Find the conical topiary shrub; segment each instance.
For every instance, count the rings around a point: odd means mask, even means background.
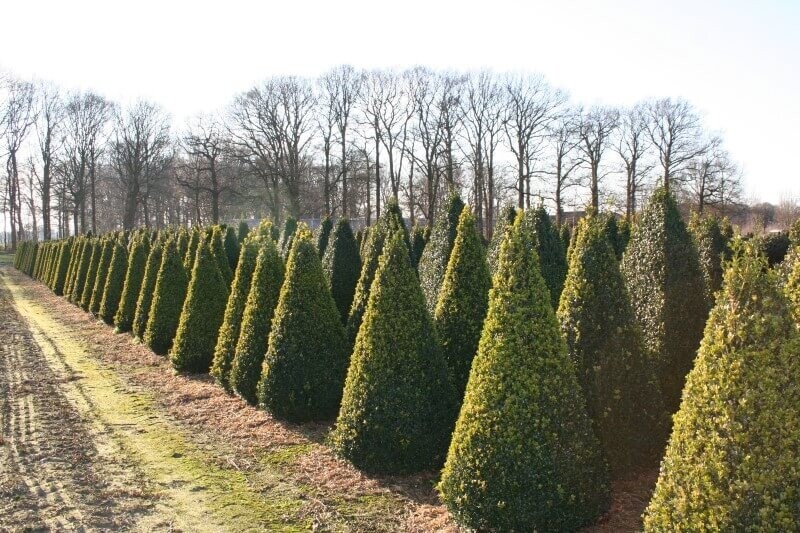
[[[322,221],[320,226],[317,231],[316,240],[317,247],[320,257],[324,257],[328,246],[330,235],[333,229],[333,224],[329,216],[325,216]]]
[[[383,221],[380,221],[370,229],[364,249],[362,267],[356,287],[346,327],[346,336],[349,346],[353,345],[361,325],[364,313],[368,302],[369,294],[383,249],[386,233],[386,229]]]
[[[329,283],[333,297],[339,311],[342,322],[346,324],[361,269],[361,262],[358,248],[348,220],[341,218],[337,223],[333,232],[323,260],[323,265],[327,279]]]
[[[182,261],[183,257],[178,248],[181,238],[179,234],[168,240],[164,247],[161,263],[156,280],[154,291],[144,336],[145,343],[156,353],[160,355],[166,354],[171,347],[177,330],[188,286],[188,277]]]
[[[81,263],[79,266],[74,287],[73,286],[71,301],[85,309],[88,307],[88,300],[85,308],[83,305],[88,278],[92,273],[92,264],[96,270],[96,261],[99,261],[99,251],[98,238],[89,238],[86,247],[82,254]]]
[[[611,245],[617,259],[617,260],[621,260],[622,256],[627,245],[626,237],[621,233],[619,223],[616,215],[612,213],[608,213],[601,215],[599,215],[605,225],[605,233],[607,239]]]
[[[219,270],[228,288],[232,282],[233,272],[230,267],[230,262],[228,258],[228,252],[225,246],[226,233],[226,229],[220,226],[215,226],[212,231],[209,242],[211,254],[216,258]]]
[[[495,273],[501,244],[504,239],[507,232],[514,224],[517,214],[517,209],[514,205],[508,204],[502,208],[491,237],[487,252],[487,260],[491,273]]]
[[[416,270],[417,268],[427,242],[425,235],[425,228],[415,225],[412,230],[410,238],[411,242],[412,254],[411,252],[412,264]]]
[[[69,254],[68,265],[62,289],[61,296],[68,297],[70,292],[72,283],[74,279],[74,275],[77,264],[84,239],[77,236],[72,238],[72,246]]]
[[[721,289],[723,274],[723,261],[730,259],[729,240],[723,232],[723,222],[715,216],[706,216],[702,218],[694,213],[688,225],[698,251],[698,256],[706,287],[706,299],[710,306],[713,302],[715,294]]]
[[[240,333],[240,329],[247,299],[250,289],[260,245],[263,238],[255,234],[246,239],[242,244],[236,271],[226,306],[221,327],[219,333],[210,372],[218,384],[229,391],[228,379],[231,365],[233,360],[236,346]]]
[[[88,310],[94,315],[98,315],[101,303],[115,244],[115,237],[112,236],[105,239],[101,252],[98,264]]]
[[[193,264],[196,257],[196,252],[200,241],[202,240],[203,236],[202,230],[197,225],[189,231],[189,239],[186,253],[183,260],[184,267],[189,273],[193,268]]]
[[[71,253],[73,245],[73,239],[69,238],[60,244],[56,261],[55,274],[53,282],[53,290],[55,294],[59,296],[63,295],[63,291],[67,273]]]
[[[126,332],[131,331],[136,311],[136,305],[145,275],[146,264],[150,248],[149,238],[140,234],[132,242],[128,258],[128,266],[118,309],[114,319],[116,332]]]
[[[170,356],[173,367],[179,372],[200,373],[207,372],[211,364],[228,297],[228,286],[219,270],[218,263],[207,243],[200,242],[192,273]]]
[[[286,268],[286,273],[271,327],[261,378],[258,384],[258,400],[261,405],[276,417],[293,421],[322,420],[334,417],[339,407],[347,364],[347,351],[342,323],[326,280],[311,232],[302,225],[295,235]]]
[[[387,240],[370,292],[368,306],[356,340],[347,376],[341,408],[331,440],[336,452],[365,471],[380,473],[405,473],[437,468],[442,464],[453,423],[455,408],[454,392],[447,376],[447,368],[438,346],[433,327],[416,274],[411,264],[402,232],[396,230]]]
[[[434,315],[436,328],[458,402],[463,396],[472,361],[476,353],[488,303],[488,293],[491,286],[491,281],[482,240],[477,228],[474,215],[465,207],[460,215],[456,237]]]
[[[99,309],[99,317],[105,322],[110,325],[114,325],[114,318],[118,310],[126,277],[128,265],[128,252],[125,246],[118,242],[114,242],[113,247],[112,254],[105,286],[103,292],[103,297]]]
[[[162,260],[163,250],[163,243],[157,240],[152,243],[145,265],[144,273],[136,304],[133,322],[131,330],[135,338],[143,340],[149,318],[149,315],[158,274]]]
[[[287,258],[291,249],[292,241],[297,228],[297,220],[293,217],[289,216],[285,221],[278,243],[279,249],[284,259]]]
[[[273,317],[284,278],[284,265],[276,244],[269,238],[264,238],[259,247],[251,284],[242,318],[240,332],[231,364],[227,386],[251,404],[257,404],[257,386],[261,373],[264,359],[267,349],[267,341],[271,328]]]
[[[418,265],[420,283],[426,300],[426,305],[431,316],[433,315],[441,286],[455,239],[458,220],[464,204],[456,193],[452,193],[440,207],[433,224],[429,241],[426,245]]]
[[[677,409],[686,374],[692,367],[708,312],[705,286],[696,248],[682,220],[674,198],[663,189],[657,189],[633,230],[631,240],[623,257],[622,268],[635,316],[644,336],[645,347],[656,371],[667,412],[674,413]]]
[[[223,244],[231,273],[235,272],[238,263],[239,253],[239,242],[237,234],[232,227],[228,226],[225,228]],[[233,275],[231,274],[231,280]]]
[[[238,228],[237,235],[237,240],[240,246],[243,244],[250,231],[249,224],[245,221],[240,221]]]
[[[553,309],[557,309],[567,270],[567,257],[560,237],[547,212],[543,206],[528,210],[522,215],[523,220],[529,227],[535,238],[536,251],[539,258],[540,270],[551,295],[551,304]]]
[[[792,263],[785,284],[785,293],[788,298],[794,319],[799,329],[800,329],[800,258],[795,257]],[[795,249],[795,253],[800,253],[800,246]]]
[[[800,520],[800,416],[800,339],[789,316],[786,299],[779,291],[775,273],[767,269],[767,260],[751,245],[745,250],[736,242],[737,253],[724,276],[723,288],[711,313],[695,364],[688,377],[653,497],[644,515],[644,531],[795,531]]]
[[[567,342],[568,352],[576,368],[579,382],[586,398],[588,412],[608,463],[614,473],[620,475],[653,462],[661,453],[668,426],[654,369],[644,349],[641,334],[636,323],[614,250],[608,238],[607,216],[588,216],[579,223],[581,227],[571,258],[569,270],[558,310],[558,317]]]
[[[519,218],[502,244],[478,352],[472,367],[462,408],[454,432],[439,487],[442,498],[457,522],[470,529],[504,531],[573,531],[593,521],[607,509],[609,502],[608,478],[605,465],[585,407],[585,402],[550,303],[550,292],[540,272],[533,231]]]

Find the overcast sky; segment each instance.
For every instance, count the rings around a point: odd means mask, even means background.
[[[744,167],[747,197],[776,202],[783,196],[800,197],[800,171],[794,160],[800,149],[800,0],[646,0],[454,1],[430,0],[378,1],[263,1],[225,0],[214,2],[162,0],[112,1],[79,1],[3,0],[0,4],[0,66],[21,76],[49,79],[66,88],[90,88],[123,103],[143,96],[158,102],[173,114],[178,125],[195,113],[220,109],[239,91],[272,74],[316,75],[337,64],[348,63],[358,67],[403,67],[422,64],[437,68],[538,71],[581,103],[629,104],[646,97],[681,96],[693,102],[703,114],[706,125],[722,134],[733,157]]]

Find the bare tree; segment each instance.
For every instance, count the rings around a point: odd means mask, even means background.
[[[512,75],[507,76],[504,81],[507,102],[504,129],[510,149],[515,159],[517,177],[516,184],[518,208],[522,208],[529,204],[530,184],[533,171],[533,164],[542,143],[548,134],[548,126],[555,117],[557,111],[566,101],[566,94],[549,86],[542,76],[534,75]]]
[[[463,125],[463,113],[462,100],[467,79],[465,75],[452,72],[445,72],[438,75],[440,80],[437,106],[439,127],[441,128],[441,155],[443,159],[444,175],[446,183],[449,189],[455,188],[455,176],[457,164],[455,158],[455,150],[460,130]]]
[[[51,239],[51,197],[54,163],[63,142],[61,134],[61,126],[64,120],[64,104],[58,88],[50,84],[42,83],[37,88],[37,115],[36,128],[38,143],[38,153],[42,170],[38,172],[36,164],[31,166],[32,172],[36,177],[41,197],[43,239],[47,240]]]
[[[8,191],[11,237],[11,248],[15,251],[17,242],[22,239],[23,229],[21,185],[19,177],[20,163],[20,151],[36,119],[35,100],[35,86],[29,82],[12,79],[7,82],[5,105],[2,112],[6,153],[6,167],[8,179]]]
[[[704,145],[708,148],[705,152],[689,162],[685,171],[685,181],[686,187],[698,212],[702,215],[707,207],[718,206],[723,208],[739,198],[741,191],[738,179],[739,174],[735,163],[731,160],[729,155],[722,147],[721,139],[713,136],[710,140],[704,141]]]
[[[591,196],[591,205],[595,210],[599,209],[599,182],[604,176],[601,167],[602,158],[610,143],[612,134],[619,124],[619,111],[614,108],[597,106],[592,108],[587,112],[579,111],[578,132],[580,140],[579,147],[583,156],[583,161],[589,169],[589,185]]]
[[[649,145],[648,128],[646,109],[643,104],[638,104],[623,111],[620,118],[620,127],[615,149],[623,163],[623,168],[625,176],[625,195],[626,215],[629,219],[636,213],[637,195],[647,176],[653,168],[645,159]]]
[[[656,150],[662,170],[663,186],[669,190],[672,179],[679,179],[691,161],[708,151],[710,147],[703,141],[703,132],[699,116],[691,104],[682,99],[663,98],[649,103],[647,107],[648,119],[648,134],[652,143]]]
[[[548,177],[552,187],[552,199],[555,205],[556,217],[556,223],[560,225],[563,221],[563,212],[564,196],[567,190],[579,184],[580,180],[576,173],[583,161],[579,154],[581,142],[579,131],[579,118],[575,110],[566,110],[558,114],[556,119],[548,125],[548,148],[552,156],[552,165],[541,173]],[[526,207],[530,207],[530,193],[526,197]]]
[[[415,204],[421,208],[429,224],[433,222],[435,213],[441,170],[439,163],[439,156],[442,149],[443,130],[441,126],[437,102],[442,80],[424,67],[418,67],[409,72],[410,88],[410,96],[414,103],[415,115],[415,122],[413,131],[414,139],[408,156],[412,159],[409,190],[410,206]],[[423,189],[425,194],[413,195],[413,170],[415,166],[419,167],[423,175],[424,183]],[[418,145],[420,153],[415,150]]]
[[[124,192],[122,224],[124,230],[131,230],[135,226],[138,208],[143,204],[146,206],[148,196],[151,191],[150,181],[156,179],[163,167],[164,159],[170,146],[169,117],[155,104],[145,101],[139,101],[126,109],[117,111],[115,115],[115,126],[111,157],[120,184]],[[145,224],[149,223],[148,213],[145,213]]]

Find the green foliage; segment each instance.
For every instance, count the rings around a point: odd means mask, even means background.
[[[257,385],[260,378],[275,309],[284,279],[285,268],[275,242],[265,238],[259,245],[252,281],[247,297],[241,324],[241,330],[231,364],[228,381],[229,388],[251,404],[257,404]]]
[[[557,309],[560,296],[566,276],[567,266],[566,252],[557,229],[551,221],[550,216],[544,208],[543,206],[525,211],[522,216],[523,222],[528,225],[533,236],[537,254],[539,258],[540,270],[549,290],[553,309]]]
[[[145,276],[146,265],[150,249],[150,240],[144,235],[140,235],[132,241],[128,258],[128,265],[118,309],[114,319],[117,332],[127,332],[132,330],[136,309],[137,302]]]
[[[223,243],[228,263],[229,269],[231,273],[231,278],[227,281],[229,286],[233,275],[232,273],[236,270],[238,262],[240,247],[237,233],[232,227],[228,226],[224,229],[224,238]]]
[[[674,417],[674,427],[653,496],[644,516],[645,531],[795,531],[800,520],[800,409],[800,339],[789,316],[786,299],[779,291],[775,272],[768,270],[765,258],[751,245],[744,249],[736,242],[734,258],[724,275],[723,288],[711,313],[695,365],[687,378],[680,409]]]
[[[496,272],[497,263],[501,244],[507,232],[513,225],[517,216],[517,208],[511,204],[507,204],[502,208],[491,237],[487,252],[487,260],[492,273]]]
[[[788,235],[791,243],[795,246],[800,246],[800,218],[796,219],[788,231]]]
[[[412,265],[416,269],[424,251],[427,242],[426,237],[425,228],[420,226],[415,225],[412,230],[410,238],[411,242],[411,251]]]
[[[281,289],[269,336],[268,347],[263,363],[262,374],[258,386],[258,399],[260,404],[276,417],[293,421],[328,419],[335,415],[339,407],[347,363],[347,349],[341,320],[326,280],[311,232],[302,225],[296,233],[287,264],[285,280]]]
[[[227,250],[225,246],[226,236],[227,230],[221,226],[214,226],[209,240],[210,250],[216,260],[220,273],[228,288],[232,282],[233,274],[231,268]]]
[[[92,261],[98,247],[96,238],[87,238],[85,247],[82,253],[70,299],[74,304],[82,306],[82,302]]]
[[[420,283],[426,302],[426,306],[431,316],[433,315],[444,276],[455,239],[459,216],[464,207],[464,203],[457,194],[452,193],[440,207],[437,213],[432,227],[430,239],[425,247],[418,266]]]
[[[446,363],[439,350],[432,323],[401,231],[395,231],[388,239],[373,282],[363,322],[357,336],[346,380],[340,413],[331,437],[332,445],[338,453],[365,471],[383,473],[406,473],[435,468],[441,465],[454,420],[455,406],[454,393],[448,379]]]
[[[785,285],[785,291],[791,306],[792,314],[799,329],[800,327],[800,257],[794,257],[791,263],[791,268],[788,273],[787,279]],[[794,254],[800,253],[800,247],[795,247]]]
[[[56,262],[56,267],[53,285],[53,289],[56,295],[60,296],[63,295],[63,291],[70,259],[71,253],[73,246],[73,239],[70,238],[63,241],[59,247]]]
[[[166,354],[172,345],[178,326],[184,301],[188,286],[188,277],[182,261],[183,257],[179,250],[180,234],[169,239],[164,247],[161,262],[156,279],[155,286],[144,336],[145,343],[156,353],[160,355]]]
[[[678,407],[685,377],[692,367],[708,312],[704,280],[696,248],[681,217],[673,197],[662,188],[656,190],[636,225],[622,262],[623,274],[637,321],[644,335],[645,348],[655,368],[667,413],[674,413]]]
[[[353,345],[362,323],[363,317],[367,307],[370,290],[378,267],[379,259],[383,251],[386,233],[385,222],[381,220],[373,226],[369,231],[362,255],[362,269],[356,287],[346,327],[346,334],[349,346]]]
[[[211,364],[228,297],[228,286],[220,271],[217,258],[213,255],[210,245],[202,241],[198,247],[197,254],[183,307],[170,356],[173,367],[179,372],[202,373],[207,372]]]
[[[329,216],[325,216],[322,221],[319,228],[317,230],[316,241],[318,252],[320,257],[324,257],[326,252],[330,236],[333,229],[333,224]]]
[[[189,230],[189,239],[186,253],[183,260],[184,268],[189,272],[192,270],[198,246],[203,236],[202,230],[197,225]]]
[[[145,265],[144,273],[140,289],[137,297],[132,329],[134,336],[139,339],[144,339],[146,328],[149,318],[156,283],[163,255],[163,243],[158,241],[154,241],[151,246]]]
[[[118,311],[124,285],[128,268],[128,250],[119,242],[115,242],[112,246],[112,254],[99,311],[100,318],[109,325],[113,325],[115,316]]]
[[[789,236],[787,232],[772,232],[763,235],[756,238],[762,251],[767,257],[769,266],[772,267],[782,262],[786,256],[789,250],[790,244]]]
[[[260,245],[265,238],[254,233],[242,243],[240,256],[225,310],[215,349],[210,373],[221,386],[229,391],[228,379],[239,335],[246,303],[250,289]]]
[[[74,274],[84,240],[82,237],[73,237],[68,259],[68,267],[66,272],[61,294],[63,296],[68,296],[74,278]]]
[[[621,260],[625,249],[627,245],[628,240],[620,229],[620,223],[618,220],[616,215],[612,213],[607,213],[600,216],[603,221],[605,226],[604,230],[607,239],[611,245],[617,259],[617,260]]]
[[[615,253],[608,236],[608,216],[589,216],[579,223],[581,228],[572,254],[568,273],[557,314],[577,376],[587,402],[588,412],[608,463],[614,473],[620,475],[648,464],[662,452],[660,445],[666,438],[667,423],[654,369],[644,349],[640,331],[637,326]]]
[[[395,197],[392,197],[386,202],[384,210],[381,216],[382,221],[389,234],[392,234],[396,231],[402,231],[405,244],[412,262],[412,264],[417,264],[419,259],[412,256],[413,252],[409,232],[407,227],[397,200]]]
[[[478,351],[473,363],[462,408],[456,425],[439,487],[442,499],[458,523],[470,529],[492,531],[573,531],[594,520],[607,509],[609,502],[607,471],[585,407],[585,402],[550,302],[549,290],[541,274],[536,249],[536,238],[529,224],[519,217],[502,244]]]
[[[98,315],[100,308],[107,279],[115,243],[115,238],[110,236],[104,239],[104,240],[98,264],[88,310],[94,315]]]
[[[468,208],[464,208],[460,215],[455,242],[450,257],[434,315],[434,321],[453,387],[458,401],[463,397],[472,361],[476,353],[488,304],[488,293],[491,286],[491,280],[482,239],[476,225],[475,217]]]
[[[289,216],[285,221],[278,243],[279,250],[283,258],[286,259],[290,253],[293,239],[297,228],[297,220],[293,217]]]
[[[723,274],[723,261],[730,259],[729,239],[724,232],[725,223],[716,216],[708,216],[702,217],[694,213],[688,225],[698,251],[698,256],[706,287],[706,299],[709,304],[713,303],[715,294],[721,289]]]
[[[238,228],[237,235],[237,240],[240,246],[243,244],[250,231],[249,224],[245,221],[240,221]]]
[[[323,268],[343,324],[347,321],[361,269],[361,263],[359,251],[350,225],[347,219],[341,217],[335,227],[323,258]]]

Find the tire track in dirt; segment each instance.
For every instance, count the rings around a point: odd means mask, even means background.
[[[141,489],[148,484],[138,473],[121,468],[115,459],[101,455],[93,443],[95,438],[80,413],[64,394],[62,387],[64,383],[79,378],[58,373],[45,363],[43,352],[31,335],[27,324],[15,308],[5,284],[0,282],[0,430],[3,436],[0,451],[0,530],[33,529],[68,530],[92,528],[100,530],[130,528],[151,511],[154,502],[153,495]]]

